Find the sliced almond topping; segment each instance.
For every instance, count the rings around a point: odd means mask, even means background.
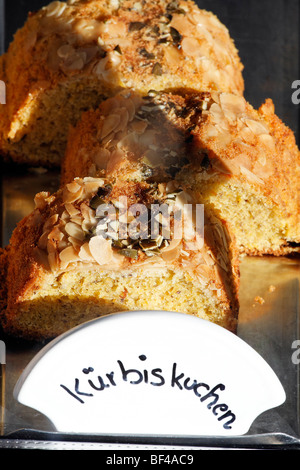
[[[181,240],[179,239],[173,239],[168,246],[162,249],[161,250],[161,255],[164,261],[169,262],[175,261],[179,256],[180,255],[181,247]]]
[[[94,210],[85,203],[80,204],[80,208],[82,215],[86,221],[89,221],[93,223],[96,223],[95,215]]]
[[[113,258],[112,241],[104,238],[100,236],[95,236],[90,239],[89,244],[89,248],[92,255],[96,262],[100,265],[104,265],[109,264],[112,260]]]
[[[121,62],[121,56],[118,52],[114,51],[111,51],[107,53],[106,57],[100,60],[96,65],[93,71],[97,74],[95,75],[99,75],[105,80],[109,80],[109,79],[114,71],[118,68]]]
[[[92,197],[99,189],[99,188],[103,186],[104,182],[104,180],[100,178],[90,177],[85,177],[83,181],[83,188],[84,198],[88,199]]]
[[[49,232],[47,231],[45,231],[40,238],[37,245],[41,250],[45,250],[47,249],[48,235]]]
[[[73,70],[82,70],[85,64],[86,56],[84,53],[78,54],[80,53],[75,53],[74,55],[70,57],[64,62],[63,67],[68,70],[72,71]]]
[[[60,219],[62,222],[66,222],[66,221],[70,220],[70,215],[68,211],[66,210],[64,210],[61,215]]]
[[[57,222],[59,217],[58,214],[55,214],[48,218],[43,227],[43,231],[46,231],[53,227]]]
[[[150,129],[148,130],[147,130],[140,136],[139,141],[140,145],[142,145],[148,148],[149,147],[157,142],[157,131],[154,129]]]
[[[46,15],[48,17],[54,16],[52,17],[58,17],[62,15],[67,6],[64,2],[56,1],[54,1],[45,7]]]
[[[139,141],[139,136],[134,132],[130,132],[126,134],[118,139],[117,148],[119,149],[123,149],[123,148],[128,151],[132,148],[139,142],[140,145],[142,144]]]
[[[122,38],[126,37],[127,32],[127,28],[125,24],[116,17],[113,18],[105,22],[105,32],[108,37],[107,41],[109,42],[110,39],[117,38]]]
[[[81,226],[83,221],[83,219],[81,215],[82,214],[79,214],[70,218],[70,222],[74,222],[73,223],[78,225]]]
[[[192,203],[192,199],[190,195],[185,191],[182,191],[176,195],[175,201],[175,205],[181,209],[184,209],[184,207],[186,204],[190,204]]]
[[[129,122],[131,122],[133,119],[136,113],[136,108],[135,103],[133,99],[131,99],[131,96],[126,99],[124,99],[124,105],[126,108],[127,109]]]
[[[75,21],[73,26],[75,33],[76,33],[87,42],[89,42],[95,40],[98,38],[100,33],[101,33],[102,23],[96,20],[97,19],[88,18],[90,19],[84,18],[80,18]]]
[[[58,261],[59,263],[58,256],[58,255],[56,251],[54,252],[48,253],[48,260],[50,268],[52,271],[56,271],[58,267]]]
[[[273,164],[271,160],[267,159],[265,155],[260,155],[258,158],[257,162],[255,164],[253,169],[253,173],[258,177],[264,180],[268,178],[273,174],[274,170]]]
[[[206,128],[206,135],[207,139],[210,139],[218,136],[218,131],[215,126],[216,125],[210,124],[208,124]]]
[[[259,141],[263,144],[266,145],[271,152],[276,152],[276,148],[274,140],[272,136],[267,134],[262,134],[258,136]]]
[[[57,248],[59,252],[63,250],[68,246],[69,246],[69,244],[68,240],[64,237],[62,240],[57,243]]]
[[[246,178],[249,182],[254,183],[260,184],[260,185],[264,184],[264,181],[252,172],[246,168],[242,166],[240,166],[240,170],[241,172]]]
[[[76,209],[74,205],[70,203],[66,203],[65,206],[66,209],[71,217],[73,217],[79,214],[80,214],[80,212],[77,208]]]
[[[249,144],[255,144],[256,142],[256,134],[249,128],[251,127],[243,126],[239,131],[239,133],[238,134],[240,139]]]
[[[85,233],[84,232],[80,226],[72,222],[68,222],[65,226],[65,229],[66,233],[77,240],[79,240],[83,241],[85,237]]]
[[[89,183],[95,183],[93,184],[98,185],[98,187],[103,186],[104,182],[103,178],[90,177],[86,177],[82,180],[84,184]]]
[[[203,55],[199,47],[199,42],[196,38],[192,37],[184,37],[181,43],[182,50],[185,55],[192,57],[202,57]]]
[[[78,255],[81,260],[86,261],[92,262],[95,261],[90,251],[89,244],[90,243],[86,242],[80,248]]]
[[[47,199],[50,195],[50,193],[48,192],[41,192],[37,194],[36,194],[34,199],[35,207],[38,209],[43,209],[46,207],[47,203]]]
[[[51,240],[55,242],[60,242],[64,237],[64,235],[58,227],[54,227],[48,235],[48,239]]]
[[[227,241],[222,224],[215,218],[214,218],[216,222],[215,221],[213,225],[213,229],[215,236],[215,240],[218,242],[219,246],[224,248],[226,253],[228,250],[228,246]]]
[[[65,186],[67,187],[67,188],[69,192],[73,193],[77,193],[81,188],[81,184],[80,186],[77,182],[73,181]]]
[[[136,132],[138,134],[142,134],[146,129],[148,125],[149,124],[145,121],[139,120],[135,120],[131,122],[131,127],[135,133]]]
[[[79,261],[80,259],[77,254],[73,246],[71,245],[61,251],[59,255],[60,262],[60,266],[63,270],[64,269],[71,263]]]
[[[60,46],[57,51],[57,55],[61,58],[65,59],[74,54],[75,50],[70,44],[66,44],[61,46]]]
[[[111,115],[107,116],[103,122],[102,128],[101,131],[101,139],[103,139],[116,129],[119,124],[120,124],[120,119],[121,121],[120,115],[116,114],[109,114]]]
[[[244,98],[240,96],[229,93],[221,93],[220,98],[220,103],[223,111],[226,117],[229,121],[236,121],[238,117],[244,113],[245,113],[246,108],[246,104]]]
[[[173,46],[170,45],[169,47],[165,48],[164,52],[165,54],[165,59],[167,63],[170,67],[179,67],[181,61],[183,56],[182,55],[180,51],[179,51],[177,47]]]
[[[121,164],[125,158],[125,154],[124,151],[119,148],[117,148],[117,149],[113,151],[107,165],[107,173],[108,175],[118,170]]]
[[[82,241],[78,240],[78,239],[71,236],[69,236],[68,239],[68,244],[71,244],[75,250],[77,254],[79,250],[82,245]]]
[[[97,185],[94,183],[88,183],[84,185],[82,189],[83,189],[82,193],[81,200],[88,200],[92,198],[95,195],[99,188],[99,185]]]
[[[81,205],[81,209],[83,217],[83,222],[82,220],[81,226],[84,232],[88,232],[97,225],[97,219],[95,218],[95,214],[94,210],[89,207],[84,203],[82,204]]]
[[[213,266],[215,263],[215,261],[210,252],[208,252],[204,247],[201,252],[203,259],[208,266]]]
[[[185,36],[189,36],[193,37],[195,34],[195,27],[197,23],[194,19],[192,15],[184,15],[175,13],[172,18],[170,25],[180,32],[179,33]]]
[[[56,253],[57,251],[57,247],[56,242],[48,238],[47,243],[47,250],[48,254],[52,253]]]
[[[211,266],[210,266],[206,264],[201,264],[197,266],[197,272],[198,274],[202,274],[202,276],[208,280],[209,280],[212,275],[213,272]]]
[[[216,158],[212,158],[211,161],[212,167],[217,171],[223,174],[228,175],[234,174],[237,175],[240,173],[239,167],[233,164],[230,165],[230,163],[226,161],[223,162],[223,161]]]
[[[263,123],[252,119],[245,119],[244,121],[246,125],[250,128],[253,133],[257,135],[265,134],[269,134],[269,130],[266,124]]]
[[[77,192],[73,191],[73,188],[74,190],[75,186],[72,186],[72,190],[71,192],[68,187],[69,185],[68,184],[63,193],[63,199],[64,203],[70,203],[75,202],[75,201],[80,199],[82,195],[83,191],[83,187],[79,185],[77,185],[79,188]]]
[[[127,108],[123,107],[119,109],[119,115],[120,119],[119,124],[115,127],[114,132],[116,133],[122,131],[124,131],[127,127],[129,119],[129,114],[127,110]]]
[[[221,106],[216,103],[213,103],[210,108],[209,110],[209,114],[213,117],[214,122],[218,124],[223,122],[224,120],[224,113],[221,107]]]

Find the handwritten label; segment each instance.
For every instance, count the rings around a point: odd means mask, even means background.
[[[111,387],[117,387],[120,380],[131,385],[138,385],[142,383],[148,384],[155,387],[167,386],[184,391],[192,392],[200,401],[200,403],[204,403],[216,418],[217,421],[224,421],[223,425],[224,429],[232,429],[232,424],[236,419],[235,414],[231,411],[226,403],[222,403],[221,394],[225,389],[225,385],[221,383],[212,386],[199,380],[188,377],[179,369],[178,365],[175,361],[171,368],[171,372],[167,374],[160,368],[156,368],[149,371],[146,369],[141,370],[133,368],[129,368],[120,360],[117,361],[118,368],[114,371],[107,373],[85,380],[81,378],[74,378],[74,387],[68,387],[63,384],[60,385],[68,394],[82,404],[84,404],[86,399],[94,397],[96,392],[106,391]],[[93,367],[88,367],[81,370],[84,375],[97,374]],[[146,355],[142,354],[139,357],[140,361],[147,361]]]
[[[284,389],[267,363],[248,345],[232,333],[207,321],[184,314],[169,312],[152,312],[144,311],[115,314],[84,324],[55,340],[36,356],[23,372],[16,385],[14,395],[18,401],[45,414],[52,422],[57,431],[68,432],[143,435],[241,435],[247,432],[256,417],[263,412],[282,403],[285,399]]]

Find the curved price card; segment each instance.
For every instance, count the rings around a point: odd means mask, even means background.
[[[285,392],[276,375],[266,362],[248,345],[232,333],[205,320],[184,314],[164,311],[144,311],[113,314],[84,324],[59,337],[42,349],[24,371],[15,387],[14,396],[19,402],[40,412],[49,418],[59,432],[102,434],[203,436],[212,435],[241,435],[247,432],[256,417],[266,410],[279,406],[285,401]]]

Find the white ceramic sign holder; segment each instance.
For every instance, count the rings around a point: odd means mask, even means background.
[[[162,311],[143,311],[112,314],[86,323],[67,332],[50,343],[38,353],[23,372],[14,390],[14,396],[19,402],[40,412],[49,418],[58,432],[98,434],[195,436],[229,436],[245,434],[257,416],[267,410],[281,405],[285,400],[285,392],[276,375],[263,358],[241,339],[226,330],[207,321],[185,314]]]

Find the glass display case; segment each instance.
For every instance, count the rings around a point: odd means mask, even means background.
[[[244,257],[241,262],[240,313],[237,334],[259,353],[272,368],[279,378],[285,390],[287,398],[284,404],[277,408],[264,413],[256,419],[248,433],[242,436],[231,437],[205,436],[159,436],[159,430],[156,436],[66,434],[57,432],[45,416],[18,403],[13,396],[13,389],[24,368],[45,345],[37,343],[26,343],[1,336],[6,351],[2,354],[1,377],[1,420],[0,448],[83,449],[95,448],[168,449],[254,448],[300,449],[299,408],[299,369],[297,352],[299,335],[299,290],[300,270],[299,257]],[[227,26],[240,54],[244,66],[245,96],[254,107],[258,107],[267,98],[272,98],[277,114],[294,132],[299,145],[300,117],[300,94],[296,93],[300,85],[300,44],[299,37],[300,5],[298,0],[204,0],[197,2],[200,7],[213,12]],[[38,191],[48,190],[55,191],[59,183],[57,170],[39,172],[28,168],[20,170],[13,166],[2,163],[1,182],[1,226],[2,246],[6,246],[16,223],[34,207],[33,198]],[[41,8],[48,1],[32,0],[21,2],[14,0],[0,0],[0,52],[5,52],[17,28],[22,26],[29,12]],[[264,303],[253,301],[256,297],[264,298]],[[274,291],[269,286],[276,286]]]

